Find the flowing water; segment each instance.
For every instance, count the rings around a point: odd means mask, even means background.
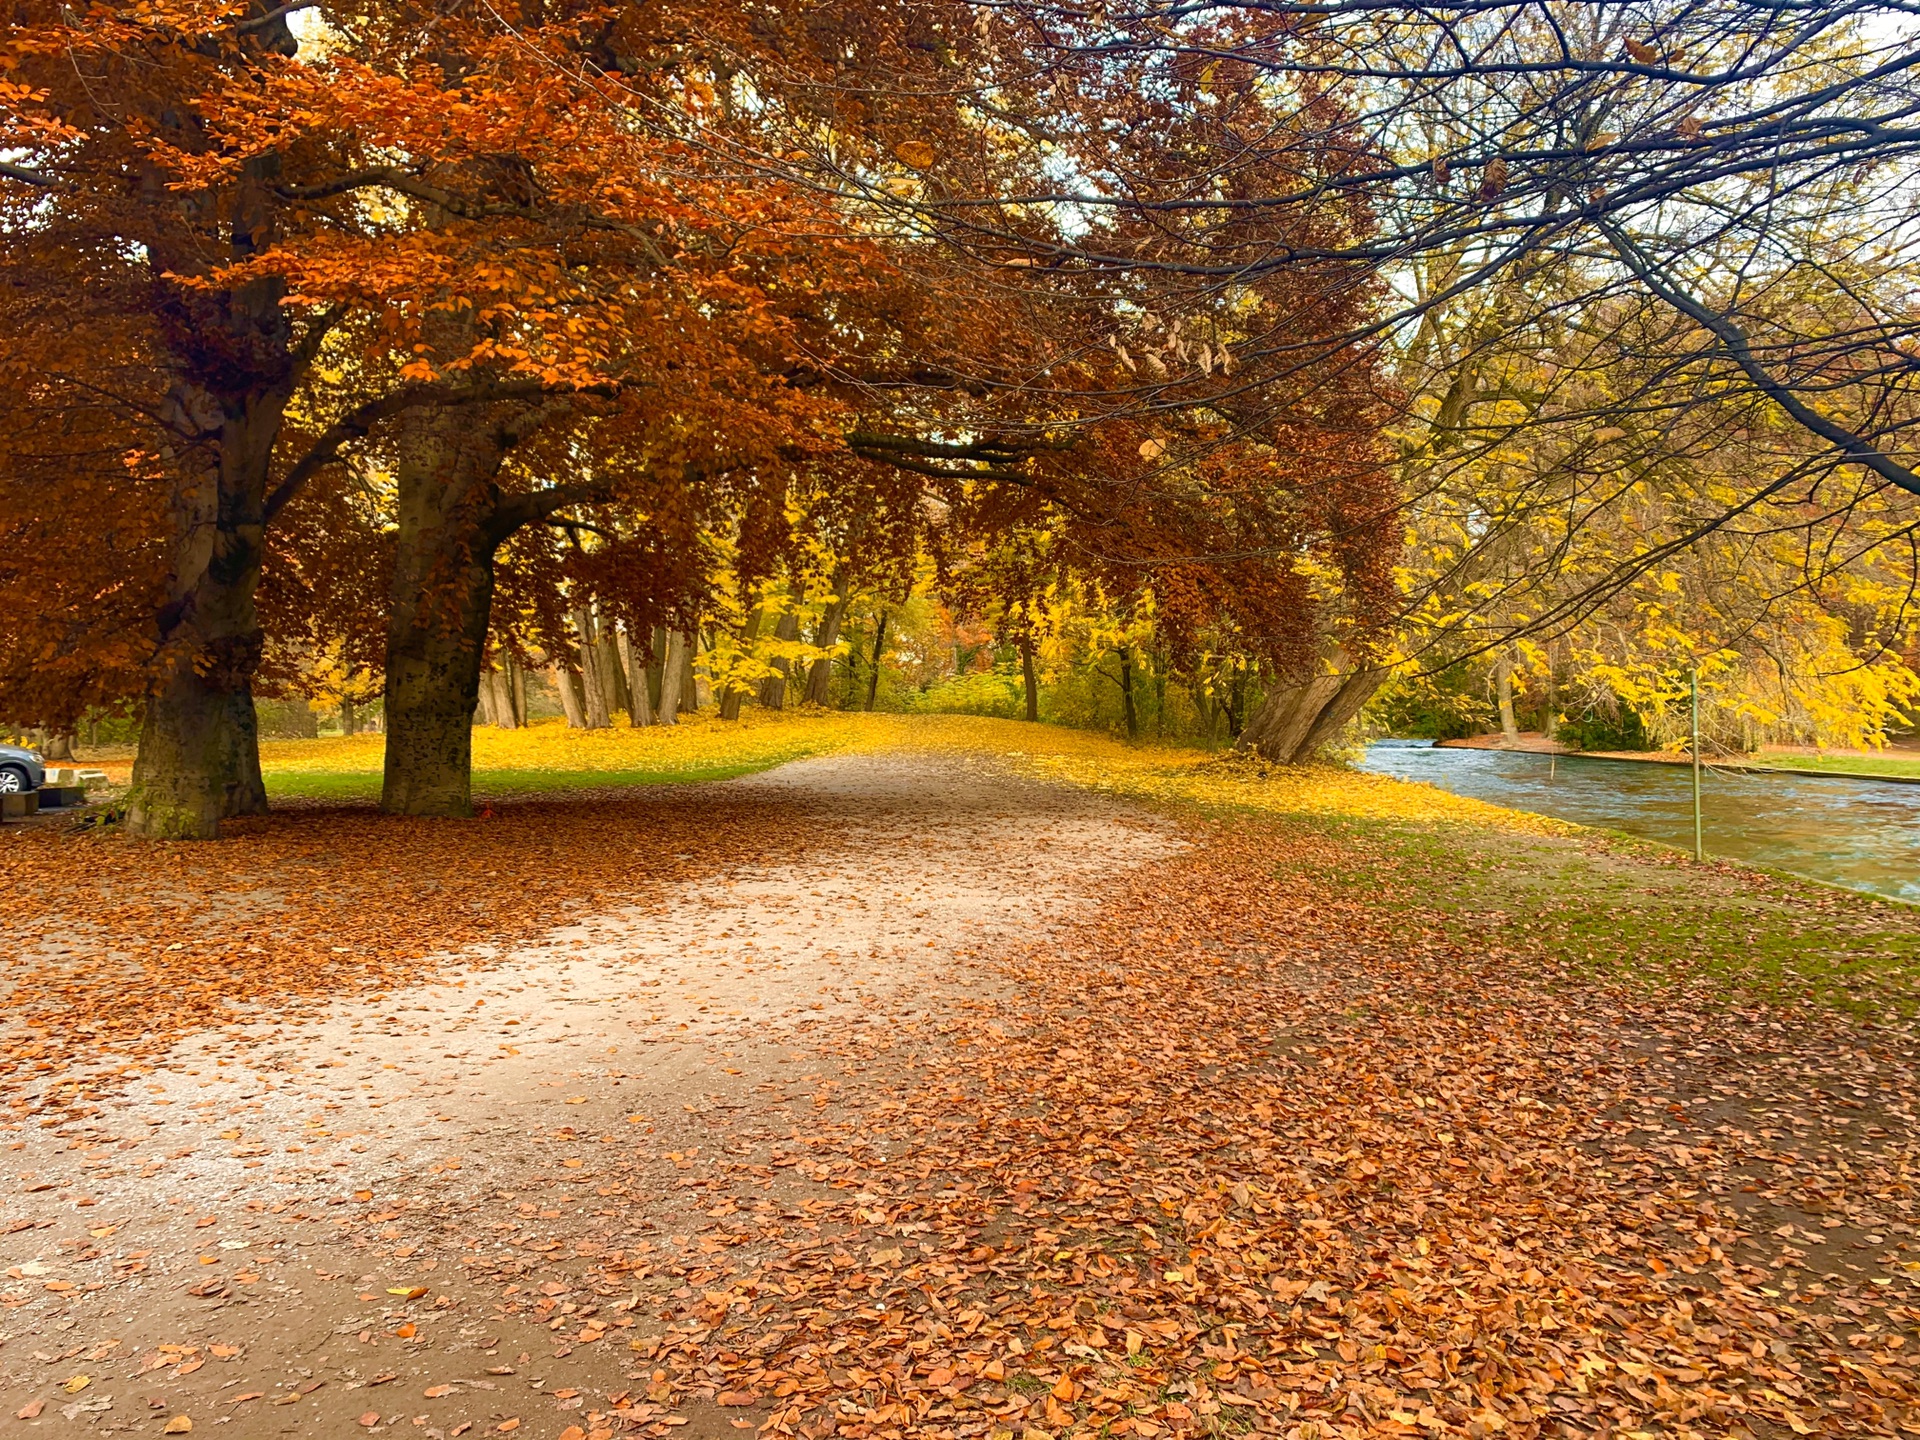
[[[1859,889],[1920,902],[1920,786],[1850,778],[1740,773],[1709,769],[1703,776],[1702,801],[1706,853],[1760,864]],[[1371,745],[1361,768],[1507,806],[1692,848],[1691,767],[1656,763],[1633,763],[1504,751],[1433,747],[1429,741],[1388,740]]]

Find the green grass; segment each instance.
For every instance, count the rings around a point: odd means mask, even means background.
[[[1920,780],[1920,759],[1899,758],[1891,755],[1859,756],[1796,756],[1761,753],[1750,762],[1759,767],[1813,770],[1842,775],[1887,776]]]
[[[476,799],[726,780],[760,772],[803,756],[783,754],[759,760],[694,766],[670,770],[615,769],[588,770],[507,769],[473,772],[472,792]],[[264,777],[270,799],[314,799],[344,802],[378,800],[382,786],[381,771],[308,771],[276,773],[268,769]]]
[[[1496,946],[1542,959],[1566,973],[1621,981],[1651,990],[1680,986],[1728,999],[1816,1005],[1879,1017],[1920,1015],[1920,911],[1900,903],[1729,863],[1694,864],[1677,850],[1598,830],[1573,838],[1498,833],[1458,823],[1295,820],[1338,844],[1339,862],[1312,867],[1312,878],[1367,906],[1388,930],[1410,936],[1436,932],[1470,950]]]

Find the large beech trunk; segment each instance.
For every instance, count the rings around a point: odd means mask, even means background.
[[[470,816],[472,731],[494,587],[494,543],[486,531],[491,484],[507,448],[495,433],[454,412],[424,414],[403,430],[395,467],[397,532],[386,650],[386,756],[381,807],[387,813],[426,816]]]
[[[148,693],[125,825],[131,834],[158,839],[204,839],[216,836],[221,819],[266,810],[251,686],[264,644],[254,602],[264,553],[266,484],[283,401],[279,395],[216,396],[194,386],[177,385],[170,396],[170,418],[179,432],[218,435],[212,464],[178,477],[171,498],[173,542],[166,602],[158,617],[163,666]]]
[[[1284,687],[1269,693],[1260,707],[1243,727],[1236,746],[1276,763],[1287,764],[1308,760],[1352,721],[1386,678],[1386,670],[1367,667],[1354,669],[1338,662],[1334,670],[1302,684]]]
[[[299,371],[281,280],[268,277],[202,290],[173,287],[178,310],[165,341],[173,374],[161,417],[164,429],[182,440],[163,456],[174,478],[169,498],[170,548],[165,598],[156,616],[160,662],[150,681],[125,821],[128,833],[149,838],[202,839],[215,837],[221,818],[266,810],[251,686],[264,645],[254,601],[264,556],[271,467],[282,418]],[[227,230],[227,258],[244,261],[274,240],[268,188],[277,178],[279,157],[264,153],[244,163]],[[150,253],[154,275],[200,270],[206,257]]]

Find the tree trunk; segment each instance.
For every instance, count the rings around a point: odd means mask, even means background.
[[[620,657],[627,679],[629,725],[634,728],[648,727],[656,723],[649,694],[648,679],[642,653],[633,647],[630,632],[624,626],[617,635]]]
[[[515,728],[525,728],[528,723],[528,711],[526,673],[524,668],[510,651],[507,657],[507,669]]]
[[[1124,723],[1129,740],[1138,739],[1138,722],[1134,696],[1131,658],[1129,649],[1123,647],[1119,652],[1123,714]]]
[[[687,650],[685,633],[675,630],[666,631],[665,653],[662,662],[660,699],[657,712],[658,724],[673,725],[678,723],[678,715],[685,688],[687,665]]]
[[[687,695],[688,707],[698,712],[705,709],[713,702],[713,688],[710,677],[712,650],[712,632],[708,631],[708,674],[695,667],[701,639],[700,632],[696,630],[689,633],[687,662],[688,668]]]
[[[549,669],[549,676],[558,692],[568,728],[585,728],[585,718],[584,703],[577,674],[569,667],[555,665]]]
[[[623,665],[616,640],[616,627],[602,617],[597,624],[596,649],[596,663],[598,672],[604,683],[604,704],[609,713],[609,724],[613,713],[623,711],[632,713]]]
[[[730,682],[726,687],[720,702],[720,719],[729,721],[738,720],[742,704],[747,694],[747,689],[737,682]],[[743,625],[739,638],[739,644],[742,651],[749,651],[757,637],[764,613],[763,608],[756,606],[748,615]]]
[[[1517,746],[1519,733],[1513,705],[1512,661],[1510,652],[1504,647],[1497,656],[1494,667],[1498,708],[1501,730],[1505,743],[1509,746]]]
[[[343,738],[350,737],[358,732],[356,706],[351,700],[343,699],[340,705],[340,718]]]
[[[1384,669],[1364,668],[1320,675],[1304,684],[1282,687],[1270,693],[1241,731],[1235,748],[1253,751],[1265,759],[1284,764],[1306,760],[1350,723],[1387,676]]]
[[[611,722],[606,696],[607,688],[605,677],[600,674],[599,655],[593,616],[589,607],[581,604],[571,613],[580,662],[578,673],[583,714],[583,729],[607,728]]]
[[[487,670],[482,677],[482,700],[489,712],[490,723],[502,729],[518,729],[523,725],[523,701],[516,688],[516,668],[510,655],[504,655],[498,667]]]
[[[167,502],[168,572],[157,618],[159,664],[150,680],[124,826],[131,835],[168,839],[213,838],[223,817],[266,811],[251,684],[264,648],[255,597],[265,552],[268,483],[285,405],[299,377],[283,280],[263,276],[221,289],[189,294],[174,284],[182,309],[169,362],[174,373],[160,413],[163,429],[182,438],[180,450],[165,457],[175,469]],[[280,163],[277,154],[262,154],[243,164],[224,257],[243,262],[275,239],[264,197]],[[200,269],[203,257],[180,257],[152,253],[154,273]]]
[[[849,605],[847,578],[843,576],[837,580],[835,597],[826,608],[816,632],[813,643],[816,648],[830,649],[837,644],[841,627]],[[829,704],[832,672],[834,661],[830,654],[813,661],[807,677],[805,701],[824,707]]]
[[[1552,658],[1549,652],[1546,676],[1545,699],[1545,711],[1542,724],[1542,731],[1545,738],[1551,741],[1557,738],[1558,723],[1555,678]]]
[[[474,722],[497,727],[501,721],[497,693],[493,682],[495,672],[489,669],[482,669],[478,687],[478,706]]]
[[[388,732],[380,809],[389,814],[463,817],[471,814],[472,720],[477,706],[494,589],[494,546],[485,533],[491,483],[508,448],[493,431],[453,412],[422,412],[401,428],[395,463],[396,533],[386,646],[385,711]]]
[[[293,725],[296,733],[300,738],[311,739],[319,738],[318,716],[307,699],[301,698],[293,702],[291,708]]]
[[[49,733],[46,743],[43,758],[49,761],[73,762],[73,733],[68,730],[54,730]]]
[[[776,658],[770,662],[777,673],[762,681],[759,692],[759,702],[764,708],[783,709],[791,665],[786,658]],[[776,626],[775,639],[779,641],[793,641],[799,636],[799,620],[797,614],[789,610],[780,616]]]
[[[680,697],[680,709],[687,713],[697,713],[700,708],[700,693],[695,663],[698,641],[698,630],[683,632],[684,638],[681,664],[682,674]]]
[[[1037,722],[1039,718],[1037,675],[1034,660],[1032,635],[1023,633],[1019,641],[1022,663],[1025,709],[1024,718],[1030,722]]]
[[[875,709],[884,655],[888,617],[886,611],[881,611],[876,626],[871,670],[865,708],[869,713]]]
[[[213,839],[224,817],[265,812],[267,802],[259,765],[257,730],[251,687],[264,644],[254,602],[264,554],[266,485],[284,397],[267,391],[217,396],[198,384],[180,382],[169,392],[166,418],[175,433],[212,437],[212,464],[177,476],[169,501],[172,538],[166,602],[158,614],[162,662],[147,696],[125,825],[130,834],[161,839]],[[263,314],[255,319],[279,334],[278,323]]]

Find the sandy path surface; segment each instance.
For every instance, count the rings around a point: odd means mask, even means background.
[[[764,1160],[767,1176],[805,1179],[806,1161],[779,1150],[798,1118],[839,1117],[873,1102],[873,1085],[834,1059],[829,1037],[851,1025],[908,1026],[995,1004],[1003,981],[986,957],[1085,907],[1114,876],[1180,848],[1168,829],[1100,798],[1016,779],[977,760],[889,756],[808,760],[724,788],[799,809],[832,838],[790,864],[730,871],[566,925],[534,943],[474,952],[436,984],[336,1002],[314,1019],[189,1040],[89,1122],[32,1121],[10,1132],[0,1238],[0,1433],[221,1432],[236,1435],[480,1435],[733,1434],[725,1412],[646,1405],[647,1293],[697,1283],[728,1212],[685,1175],[703,1154]],[[623,1256],[621,1287],[590,1276],[607,1253]]]

